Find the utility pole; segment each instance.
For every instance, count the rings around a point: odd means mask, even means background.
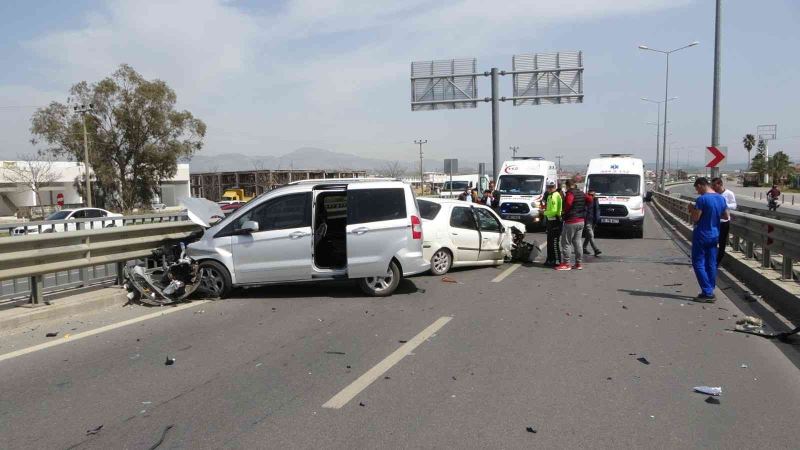
[[[421,195],[424,195],[424,183],[423,160],[423,144],[425,144],[429,141],[420,139],[421,140],[415,140],[414,143],[419,145],[420,170],[420,185]]]
[[[512,152],[512,158],[516,158],[517,152],[519,150],[519,146],[510,146],[509,148]]]
[[[719,121],[720,103],[720,87],[721,65],[721,0],[716,0],[715,40],[714,59],[713,94],[712,119],[712,130],[711,147],[719,147],[719,137],[720,125]],[[711,170],[711,177],[720,177],[720,169],[714,166]]]
[[[89,161],[88,138],[86,123],[86,113],[93,110],[93,104],[89,103],[88,105],[84,104],[74,106],[74,111],[81,114],[82,118],[84,145],[84,159],[85,173],[86,181],[85,179],[86,201],[87,207],[92,208],[92,199],[90,183],[90,165]]]

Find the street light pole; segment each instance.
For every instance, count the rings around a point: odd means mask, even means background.
[[[422,146],[427,143],[427,140],[423,140],[415,140],[414,143],[419,145],[420,168],[420,185],[421,195],[424,195],[424,183],[423,160],[423,153]]]
[[[662,145],[661,184],[660,189],[663,193],[664,187],[664,167],[666,160],[665,155],[667,130],[668,110],[669,88],[669,58],[670,54],[699,44],[698,40],[682,47],[666,51],[651,48],[645,45],[640,45],[638,49],[657,52],[666,55],[665,93],[664,100],[664,129]]]
[[[716,0],[715,38],[714,63],[713,94],[712,119],[712,133],[711,144],[714,148],[719,146],[719,137],[720,125],[719,121],[720,105],[720,87],[721,65],[721,0]],[[711,169],[711,177],[720,177],[720,170],[717,166]]]
[[[659,161],[660,153],[659,149],[660,143],[660,128],[662,124],[660,115],[661,111],[661,105],[665,101],[657,101],[642,97],[641,100],[652,103],[657,104],[658,110],[658,118],[656,124],[657,128],[656,151],[656,166],[655,170],[656,180],[656,188],[659,184]],[[666,100],[669,101],[677,100],[677,97],[672,97]]]
[[[84,159],[85,173],[86,181],[85,179],[86,201],[87,207],[92,208],[92,199],[90,181],[90,167],[89,162],[88,139],[86,124],[86,113],[93,110],[93,104],[91,103],[87,105],[83,104],[74,106],[74,111],[81,114],[82,118],[84,145]]]

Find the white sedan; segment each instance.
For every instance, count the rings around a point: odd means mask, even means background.
[[[525,234],[525,224],[513,221],[503,220],[490,208],[484,205],[449,199],[439,199],[427,198],[418,200],[423,229],[423,257],[431,262],[431,271],[435,276],[447,273],[452,267],[502,265],[511,247],[512,237],[511,228],[515,228]]]
[[[25,235],[66,231],[74,231],[78,229],[77,222],[72,221],[79,219],[97,219],[90,221],[85,221],[81,226],[87,229],[96,228],[105,228],[123,225],[121,218],[122,214],[113,213],[103,209],[95,208],[77,208],[73,209],[66,209],[54,212],[47,217],[44,221],[70,221],[52,224],[37,226],[22,226],[18,227],[13,230],[13,236]],[[118,220],[103,220],[103,218],[110,218]]]

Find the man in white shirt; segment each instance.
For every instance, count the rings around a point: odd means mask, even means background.
[[[722,196],[725,200],[729,211],[736,210],[737,206],[734,192],[723,187],[723,181],[719,178],[713,178],[711,184],[714,191]],[[730,228],[730,220],[721,219],[720,223],[719,246],[717,257],[717,266],[719,266],[725,254]]]

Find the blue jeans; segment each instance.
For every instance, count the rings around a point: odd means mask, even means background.
[[[705,240],[701,238],[694,238],[692,244],[692,265],[702,293],[707,296],[712,296],[714,293],[717,269],[717,264],[718,240]]]

